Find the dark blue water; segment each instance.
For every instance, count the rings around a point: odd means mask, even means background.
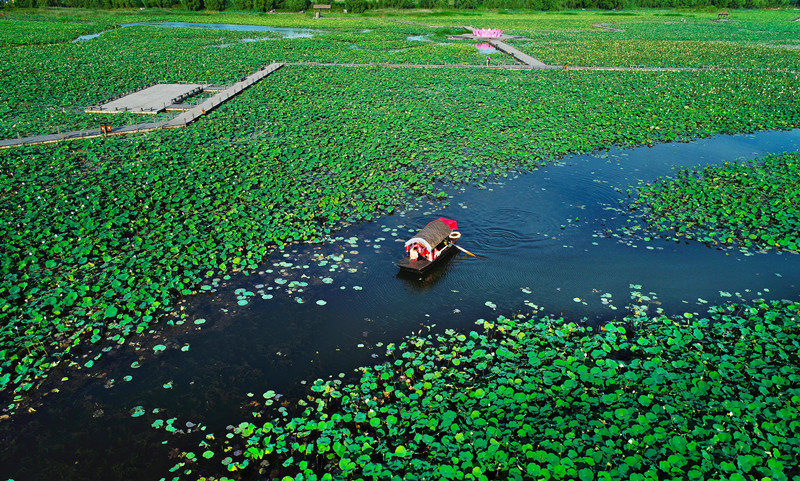
[[[35,414],[20,414],[0,425],[4,448],[0,457],[1,475],[19,480],[58,479],[160,479],[175,462],[170,456],[183,449],[197,451],[197,441],[209,431],[223,437],[227,425],[247,420],[266,389],[291,397],[303,394],[305,381],[352,372],[355,367],[379,360],[388,343],[427,328],[469,330],[478,318],[539,314],[562,316],[569,320],[595,325],[636,311],[698,317],[716,302],[800,298],[800,256],[783,253],[711,248],[697,242],[657,238],[642,230],[620,203],[637,184],[680,169],[800,149],[800,130],[791,131],[717,137],[686,144],[672,144],[579,156],[482,188],[468,188],[453,194],[447,203],[428,204],[370,223],[348,227],[324,244],[291,247],[270,256],[256,273],[208,281],[205,294],[182,299],[169,326],[160,326],[147,337],[103,355],[88,377],[67,371],[50,377],[70,376],[68,384],[51,383],[46,389],[59,388]],[[444,266],[423,278],[399,275],[394,263],[403,253],[402,242],[439,215],[457,220],[463,236],[459,245],[482,257],[458,254]],[[175,433],[163,429],[170,419]],[[144,414],[133,418],[137,406]]]

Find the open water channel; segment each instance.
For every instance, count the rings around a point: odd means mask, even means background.
[[[649,313],[701,316],[710,305],[731,301],[800,298],[800,255],[712,248],[697,242],[657,238],[637,229],[620,204],[638,183],[693,167],[800,149],[800,130],[740,135],[577,156],[497,183],[454,192],[448,203],[423,204],[406,212],[345,228],[326,244],[293,246],[270,256],[257,273],[207,281],[205,293],[183,299],[179,306],[186,317],[124,347],[109,352],[94,365],[92,377],[66,372],[52,374],[51,378],[72,377],[33,414],[21,413],[0,424],[0,476],[17,480],[155,480],[167,475],[180,449],[197,451],[197,442],[208,432],[223,437],[227,426],[248,419],[264,391],[273,390],[290,400],[306,391],[305,381],[352,372],[356,367],[381,360],[386,344],[424,328],[471,330],[476,319],[545,313],[595,325],[630,313],[628,305],[646,306]],[[426,278],[399,276],[394,263],[403,253],[402,241],[439,215],[457,220],[463,236],[459,244],[483,258],[459,254]]]

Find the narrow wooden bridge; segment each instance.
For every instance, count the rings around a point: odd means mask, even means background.
[[[539,68],[543,69],[552,68],[552,67],[513,47],[499,40],[491,39],[488,43],[497,49],[509,55],[516,60],[533,68]]]
[[[284,63],[273,63],[248,76],[228,87],[189,110],[164,123],[164,128],[171,128],[182,127],[194,121],[198,118],[210,112],[223,103],[240,93],[284,66]]]

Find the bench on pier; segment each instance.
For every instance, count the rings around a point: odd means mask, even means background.
[[[315,4],[311,6],[314,10],[314,18],[321,18],[321,12],[322,10],[326,10],[330,11],[331,9],[331,5],[329,4]]]

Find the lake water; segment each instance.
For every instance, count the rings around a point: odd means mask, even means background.
[[[498,50],[490,44],[486,43],[480,43],[478,44],[474,44],[474,46],[478,51],[481,54],[486,55],[493,54],[498,52]]]
[[[355,367],[379,361],[386,344],[428,327],[470,330],[476,319],[518,315],[549,314],[594,325],[627,315],[629,305],[646,306],[649,313],[702,315],[709,306],[720,302],[800,298],[800,255],[712,248],[693,242],[649,238],[619,206],[637,183],[693,167],[800,149],[800,130],[732,136],[577,156],[495,184],[453,192],[449,203],[423,204],[404,213],[345,228],[326,244],[295,246],[271,255],[257,273],[208,282],[205,294],[184,298],[178,307],[188,315],[181,326],[159,328],[156,334],[142,340],[138,352],[132,345],[108,353],[95,364],[91,379],[68,373],[54,373],[51,378],[74,377],[35,414],[20,414],[0,426],[4,446],[0,461],[5,476],[20,480],[100,480],[160,479],[175,462],[172,449],[196,450],[200,437],[209,431],[223,437],[226,426],[249,419],[250,403],[270,389],[291,398],[303,394],[306,380],[352,372]],[[423,278],[399,275],[394,263],[404,254],[402,242],[431,220],[443,216],[459,221],[460,245],[483,258],[457,254],[447,264]],[[161,425],[169,420],[181,432],[169,433]],[[132,410],[140,405],[145,414],[132,418]],[[154,355],[155,344],[167,347]]]
[[[209,23],[173,22],[136,22],[134,23],[122,24],[121,27],[141,26],[191,28],[239,31],[270,32],[277,33],[283,38],[310,38],[323,32],[311,29],[261,26],[256,25],[219,24]],[[87,41],[98,37],[107,31],[78,37],[73,42]]]

